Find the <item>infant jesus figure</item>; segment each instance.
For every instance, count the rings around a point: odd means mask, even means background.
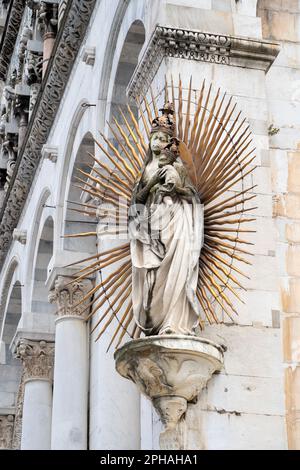
[[[165,196],[169,196],[175,199],[177,194],[188,200],[195,194],[192,188],[184,166],[181,161],[179,151],[179,141],[177,138],[173,137],[163,150],[162,149],[158,165],[161,169],[160,174],[160,182],[153,187],[151,192],[155,192],[154,203],[156,204],[160,204]]]

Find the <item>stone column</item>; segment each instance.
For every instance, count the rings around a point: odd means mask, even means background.
[[[38,14],[38,20],[40,24],[40,28],[43,36],[43,77],[44,77],[53,48],[57,32],[58,16],[58,0],[43,0],[41,4]]]
[[[24,392],[21,445],[21,450],[45,450],[50,449],[51,427],[52,389],[52,378],[54,347],[53,343],[49,343],[45,341],[34,341],[25,339],[21,339],[17,345],[16,354],[22,360],[24,371]]]
[[[56,322],[55,345],[55,357],[53,403],[51,449],[76,450],[82,450],[87,449],[87,440],[88,392],[88,336],[87,325],[85,321],[85,309],[90,299],[79,305],[80,300],[85,296],[92,287],[92,282],[88,280],[77,282],[70,278],[58,275],[54,290],[50,292],[49,302],[57,301],[58,311]]]

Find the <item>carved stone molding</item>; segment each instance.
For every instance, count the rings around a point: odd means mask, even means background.
[[[11,449],[12,447],[13,434],[14,424],[14,415],[10,414],[8,415],[0,415],[0,450],[3,449]]]
[[[16,357],[22,360],[24,371],[24,382],[29,380],[40,379],[52,380],[54,353],[54,344],[43,341],[34,341],[26,339],[21,339],[18,344],[16,350]]]
[[[142,60],[136,69],[128,86],[127,91],[127,95],[134,98],[147,92],[154,77],[164,57],[170,57],[228,65],[262,69],[266,72],[275,59],[279,52],[279,44],[267,41],[263,41],[197,31],[158,25],[155,30],[144,53]]]
[[[19,242],[24,245],[26,244],[27,238],[27,230],[24,230],[14,229],[13,234],[13,239]]]
[[[17,37],[20,27],[26,3],[24,0],[12,0],[10,9],[8,13],[9,16],[7,25],[2,37],[2,44],[0,58],[0,80],[4,80],[6,79],[9,66],[10,62],[14,49]]]
[[[86,308],[90,301],[90,296],[83,303],[82,300],[88,293],[92,289],[93,285],[91,281],[87,279],[76,281],[72,278],[63,276],[58,276],[54,285],[54,289],[50,291],[49,296],[50,303],[57,302],[58,309],[57,313],[59,317],[69,316],[80,317],[84,318],[89,312]]]
[[[40,160],[42,146],[46,143],[73,66],[84,37],[96,0],[75,0],[68,3],[56,41],[52,61],[48,69],[31,115],[26,137],[16,163],[15,168],[0,214],[0,265],[2,265],[12,240],[12,233],[18,222],[34,177],[36,169]],[[1,68],[1,57],[0,59],[0,72]]]

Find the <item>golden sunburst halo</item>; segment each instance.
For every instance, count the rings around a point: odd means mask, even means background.
[[[233,99],[218,89],[215,93],[211,84],[207,87],[204,79],[199,89],[193,89],[191,77],[188,87],[184,90],[180,76],[176,88],[172,76],[170,82],[166,80],[163,92],[165,102],[171,101],[174,107],[175,135],[180,141],[180,156],[204,206],[204,241],[199,260],[199,274],[196,294],[204,317],[199,318],[200,329],[204,327],[205,320],[210,324],[223,322],[218,309],[233,322],[237,311],[228,293],[242,302],[239,291],[245,289],[240,279],[249,277],[236,264],[251,264],[247,258],[253,254],[246,249],[252,243],[245,238],[244,234],[256,232],[245,227],[256,219],[247,215],[257,208],[247,206],[257,196],[252,192],[256,185],[251,184],[245,189],[244,184],[256,168],[251,131],[241,112],[237,112]],[[95,139],[95,143],[105,158],[105,162],[91,154],[90,173],[78,169],[77,187],[90,196],[94,203],[71,202],[76,205],[71,210],[96,218],[112,215],[116,221],[115,234],[121,233],[127,224],[129,207],[134,186],[141,173],[146,156],[152,120],[158,115],[160,93],[155,97],[151,88],[149,94],[138,98],[134,109],[128,104],[125,112],[120,109],[120,119],[113,118],[113,125],[108,123],[113,139],[109,139],[101,132],[102,142]],[[92,299],[85,307],[87,320],[98,312],[99,316],[92,330],[97,330],[97,340],[115,319],[116,326],[108,347],[115,341],[118,348],[127,332],[133,338],[140,337],[141,331],[134,321],[131,294],[132,275],[131,270],[130,243],[126,242],[114,248],[96,254],[79,262],[88,264],[76,273],[77,281],[99,274],[99,280],[79,303]],[[97,236],[97,232],[84,232],[65,236],[69,238]],[[105,269],[114,265],[115,269],[104,277]]]

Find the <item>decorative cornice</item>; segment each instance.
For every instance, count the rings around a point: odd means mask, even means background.
[[[14,425],[14,415],[10,414],[8,415],[0,415],[0,450],[6,449],[10,449],[12,448],[12,444]]]
[[[83,319],[89,313],[87,307],[91,299],[89,297],[82,302],[83,298],[89,293],[93,286],[92,282],[88,279],[84,279],[80,281],[77,281],[70,277],[58,276],[55,282],[54,289],[49,292],[49,302],[52,303],[56,302],[58,307],[57,314],[59,318],[69,316],[78,317]]]
[[[279,46],[277,43],[209,33],[193,30],[189,30],[165,26],[157,26],[150,40],[140,63],[136,69],[128,86],[127,91],[128,96],[135,98],[147,92],[154,77],[164,57],[169,57],[236,66],[261,69],[267,71],[275,59],[279,52]]]
[[[0,215],[0,264],[2,264],[12,241],[12,233],[17,224],[23,208],[41,157],[41,150],[48,137],[62,98],[70,74],[86,31],[96,0],[74,0],[68,2],[67,6],[58,35],[52,59],[48,67],[28,126],[27,133],[20,151]]]
[[[16,349],[16,357],[22,360],[24,371],[24,382],[29,380],[40,379],[52,380],[54,353],[54,343],[48,343],[45,341],[33,341],[26,339],[21,339]]]
[[[15,46],[15,44],[19,31],[26,3],[24,0],[13,0],[11,3],[10,9],[7,16],[6,25],[3,34],[0,47],[0,80],[5,80],[6,78],[10,62]]]

